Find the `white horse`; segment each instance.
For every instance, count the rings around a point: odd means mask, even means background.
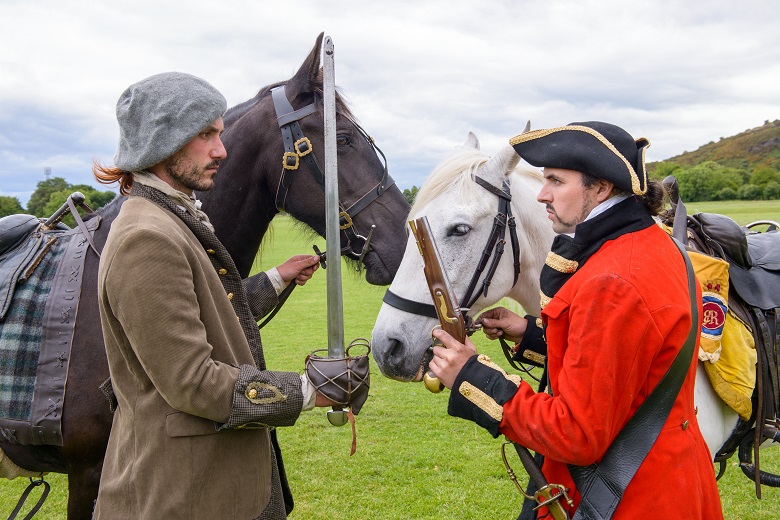
[[[474,319],[482,310],[506,296],[518,302],[528,314],[539,316],[539,276],[554,235],[543,205],[535,200],[542,183],[542,176],[536,171],[518,169],[519,157],[509,145],[492,157],[480,152],[477,138],[472,133],[463,147],[433,171],[419,191],[408,219],[427,216],[446,271],[457,298],[461,298],[478,263],[497,208],[497,197],[474,182],[476,175],[498,188],[506,179],[511,181],[511,208],[517,221],[521,267],[518,282],[513,285],[513,261],[510,254],[503,254],[487,295],[482,296],[469,308],[468,315]],[[414,314],[383,303],[373,329],[372,352],[383,375],[402,381],[420,381],[430,359],[431,329],[439,323],[435,318]],[[717,396],[700,362],[696,375],[695,400],[701,430],[713,457],[738,424],[738,415]],[[429,303],[431,299],[424,276],[422,258],[410,233],[402,262],[388,291],[406,300]]]
[[[476,136],[470,133],[467,141],[459,150],[435,169],[420,189],[408,218],[427,217],[446,271],[459,299],[463,298],[497,214],[498,197],[474,182],[476,175],[498,189],[506,179],[511,182],[511,203],[518,230],[520,271],[518,282],[513,285],[514,269],[510,243],[506,243],[507,252],[503,254],[487,293],[480,296],[471,307],[470,317],[506,296],[518,301],[529,313],[540,313],[539,275],[554,236],[543,206],[535,200],[542,183],[542,176],[537,170],[518,170],[519,157],[510,146],[492,158],[481,152]],[[381,308],[373,331],[372,352],[384,376],[404,381],[419,381],[422,377],[426,353],[431,341],[430,330],[439,322],[435,319],[402,311],[385,303]],[[399,270],[388,291],[407,300],[430,303],[431,299],[422,268],[422,260],[414,239],[410,233]]]

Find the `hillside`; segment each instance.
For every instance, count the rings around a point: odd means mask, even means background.
[[[731,137],[722,138],[717,142],[711,142],[692,152],[687,152],[663,161],[647,163],[648,172],[652,173],[657,168],[659,164],[668,163],[676,164],[682,167],[691,167],[707,161],[714,161],[722,165],[750,171],[754,171],[759,168],[770,167],[780,171],[780,120],[768,121],[762,126],[751,129]]]

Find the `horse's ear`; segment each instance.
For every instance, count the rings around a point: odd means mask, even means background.
[[[531,127],[531,123],[529,119],[522,133],[526,133],[530,131]]]
[[[473,132],[469,132],[466,142],[462,146],[462,148],[472,148],[480,151],[480,145],[479,141],[477,137]]]
[[[516,168],[520,161],[520,157],[511,146],[505,146],[495,155],[491,157],[485,167],[486,170],[492,172],[496,172],[504,177],[509,176],[512,171]]]
[[[312,92],[322,84],[321,59],[322,42],[324,37],[324,32],[321,32],[317,38],[313,48],[296,73],[286,84],[286,92],[289,98],[292,99],[302,92]]]

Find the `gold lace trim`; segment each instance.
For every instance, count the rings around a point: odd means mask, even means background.
[[[550,251],[546,257],[545,264],[558,272],[570,274],[575,272],[579,265],[577,261],[568,259]]]
[[[490,417],[499,422],[502,420],[503,414],[503,407],[477,387],[466,381],[464,381],[459,388],[459,392],[468,400],[489,415]]]
[[[488,356],[483,354],[478,356],[477,360],[484,365],[489,367],[499,372],[507,379],[513,382],[518,388],[522,381],[521,377],[515,374],[510,375],[505,372],[500,366],[493,362]]]
[[[270,384],[258,382],[252,382],[247,385],[245,392],[245,397],[252,403],[257,405],[273,403],[286,400],[287,398],[277,387]],[[268,397],[258,397],[262,391],[270,391],[272,395]]]
[[[549,302],[550,302],[552,298],[545,295],[540,289],[540,305],[543,310]]]

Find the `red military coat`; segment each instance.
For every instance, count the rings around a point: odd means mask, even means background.
[[[567,281],[541,313],[547,325],[548,365],[552,395],[534,392],[531,386],[511,376],[502,377],[504,388],[511,379],[518,389],[503,403],[475,412],[475,421],[545,456],[543,471],[549,482],[567,486],[577,508],[580,498],[566,464],[585,465],[600,461],[618,433],[662,378],[685,341],[691,326],[690,303],[684,262],[676,247],[659,227],[655,226],[608,241]],[[697,358],[693,357],[687,378],[659,436],[625,492],[613,519],[658,518],[717,519],[723,516],[710,453],[699,430],[693,399]],[[492,364],[482,356],[473,358],[465,374]],[[497,430],[489,426],[491,419],[497,421]]]
[[[543,310],[542,317],[547,326],[549,384],[553,395],[537,393],[526,383],[521,383],[513,397],[504,403],[498,430],[510,439],[545,455],[543,472],[550,483],[563,484],[570,490],[576,506],[580,498],[566,464],[588,465],[601,459],[621,429],[665,374],[686,339],[691,325],[690,308],[685,266],[682,257],[667,235],[657,225],[607,242],[567,281]],[[700,433],[694,406],[694,384],[697,358],[694,354],[687,377],[659,437],[627,488],[614,516],[615,520],[645,518],[719,519],[723,516],[710,453]]]

